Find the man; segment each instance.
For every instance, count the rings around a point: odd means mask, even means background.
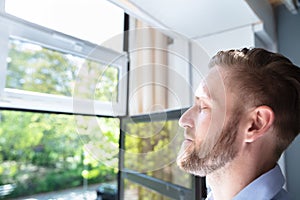
[[[250,49],[222,51],[216,54],[209,63],[210,71],[195,93],[195,103],[189,110],[184,113],[178,122],[185,130],[184,135],[185,139],[178,155],[177,162],[180,168],[195,175],[205,176],[211,191],[208,195],[208,199],[220,200],[239,199],[259,200],[264,199],[289,199],[287,192],[282,188],[285,181],[277,162],[283,152],[299,133],[300,125],[300,69],[280,54],[272,53],[262,49]]]

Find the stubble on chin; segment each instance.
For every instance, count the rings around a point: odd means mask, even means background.
[[[214,162],[209,156],[208,154],[206,157],[200,157],[198,151],[197,153],[196,148],[191,145],[187,148],[183,148],[179,154],[177,158],[177,164],[182,170],[194,175],[201,176],[205,176],[218,168],[219,168],[220,165],[215,163]]]

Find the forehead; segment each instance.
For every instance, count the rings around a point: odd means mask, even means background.
[[[195,97],[205,97],[214,100],[224,100],[226,92],[225,88],[224,77],[224,72],[218,67],[213,67],[209,72],[205,78],[201,81],[196,91],[195,92]]]

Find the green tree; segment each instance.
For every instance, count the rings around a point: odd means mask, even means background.
[[[17,40],[10,40],[9,47],[9,60],[7,74],[6,87],[11,88],[58,95],[69,96],[73,96],[73,87],[83,89],[78,92],[80,98],[81,97],[103,101],[117,101],[118,83],[118,69],[111,66],[106,66],[100,63],[91,60],[85,59],[49,49],[40,46]]]
[[[0,111],[0,184],[14,183],[18,186],[10,197],[26,195],[38,192],[42,192],[61,189],[68,187],[80,185],[82,182],[82,172],[84,168],[83,145],[90,141],[86,137],[78,132],[78,126],[73,115],[71,115],[9,111]],[[73,88],[82,64],[88,65],[90,70],[90,75],[97,72],[102,79],[97,76],[90,77],[85,75],[88,81],[84,86],[86,91],[90,91],[89,84],[95,84],[92,86],[94,94],[93,96],[102,101],[111,101],[112,92],[117,89],[118,69],[111,67],[105,68],[102,64],[81,58],[44,48],[40,46],[17,40],[11,40],[9,44],[9,50],[8,66],[6,80],[6,87],[49,94],[68,96],[72,96]],[[112,143],[118,145],[119,124],[118,119],[109,119],[101,118],[99,121],[101,128],[101,137],[95,137],[100,140],[93,141],[96,147],[105,150],[107,155],[112,154],[112,156],[107,156],[107,160],[113,160],[117,158],[115,150],[119,147],[114,148],[110,147]],[[117,171],[109,166],[90,156],[87,163],[88,167],[88,179],[92,182],[106,181],[114,179]],[[88,129],[89,135],[97,135],[99,128]],[[91,117],[86,116],[84,123],[87,123]],[[101,85],[96,81],[102,81]]]
[[[72,83],[75,79],[78,67],[72,60],[70,55],[44,48],[37,45],[31,44],[17,40],[10,40],[9,47],[9,60],[7,74],[6,87],[25,90],[51,94],[56,94],[68,96],[72,96]]]
[[[31,152],[31,148],[39,144],[43,136],[43,130],[48,129],[47,124],[39,123],[40,118],[35,115],[37,114],[29,113],[14,112],[6,111],[2,111],[1,116],[0,139],[1,137],[0,143],[2,155],[2,160],[18,160],[23,161],[30,160],[32,155]]]

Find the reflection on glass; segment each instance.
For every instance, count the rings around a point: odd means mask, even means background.
[[[126,179],[124,181],[124,199],[127,200],[127,199],[134,200],[171,200],[171,199],[161,194],[157,193],[142,186],[134,183]]]
[[[149,175],[162,180],[175,184],[183,186],[187,188],[191,188],[192,181],[191,180],[191,176],[180,170],[177,166],[175,161],[183,139],[183,131],[178,124],[178,120],[171,120],[167,121],[156,121],[152,122],[128,123],[125,129],[126,134],[125,145],[125,168]]]
[[[89,60],[76,56],[56,51],[31,43],[15,39],[10,39],[9,44],[9,55],[7,59],[8,64],[6,80],[6,87],[16,89],[29,91],[43,93],[67,96],[72,96],[73,90],[75,88],[80,89],[78,97],[87,99],[98,100],[108,102],[117,102],[118,82],[118,68],[111,66],[106,66],[100,63]]]
[[[118,150],[119,126],[119,119],[97,118],[98,123],[98,127],[93,125],[79,126],[74,120],[74,116],[70,115],[47,114],[26,112],[10,111],[0,111],[0,172],[0,199],[9,199],[42,193],[44,200],[46,197],[58,199],[65,195],[67,195],[65,189],[72,189],[73,194],[82,195],[96,195],[96,188],[102,183],[116,181],[117,169],[109,165],[110,162],[114,162],[118,158],[115,151],[110,147],[113,143]],[[104,149],[106,157],[101,159],[88,148],[91,141],[95,138],[93,135],[97,135],[98,141],[93,141],[93,144]],[[82,122],[90,122],[92,117],[85,116],[81,116]],[[47,193],[55,190],[55,194]],[[86,191],[82,190],[85,183]],[[70,196],[64,199],[72,199]],[[32,198],[37,198],[37,196],[32,196]]]

